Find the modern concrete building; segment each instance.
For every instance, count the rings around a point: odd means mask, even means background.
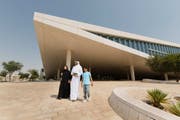
[[[169,42],[134,34],[103,27],[98,26],[76,21],[40,13],[34,13],[34,20],[35,28],[42,58],[42,60],[46,75],[48,78],[52,78],[58,75],[63,66],[67,64],[69,68],[71,68],[74,60],[79,60],[82,66],[86,66],[90,67],[94,77],[97,79],[130,79],[134,80],[136,79],[141,79],[145,77],[151,77],[158,74],[152,72],[145,64],[146,59],[151,55],[163,55],[171,53],[180,53],[180,44]]]

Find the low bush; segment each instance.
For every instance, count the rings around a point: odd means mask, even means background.
[[[180,117],[180,102],[177,103],[172,105],[171,105],[169,109],[169,113],[170,111],[171,113]]]
[[[167,94],[162,91],[158,89],[151,89],[153,90],[149,90],[147,91],[148,95],[147,97],[149,101],[149,103],[155,107],[162,109],[164,108],[162,104],[167,103],[168,99],[166,98],[167,96]]]

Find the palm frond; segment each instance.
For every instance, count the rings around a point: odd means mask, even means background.
[[[180,102],[176,103],[178,104],[172,104],[174,105],[170,106],[169,110],[171,113],[180,117]]]
[[[167,96],[167,94],[162,91],[158,89],[151,89],[153,90],[149,90],[147,91],[148,95],[148,98],[151,104],[154,106],[162,109],[163,105],[162,107],[163,102],[164,104],[167,103],[168,99],[166,98]]]

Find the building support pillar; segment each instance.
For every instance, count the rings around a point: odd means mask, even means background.
[[[127,72],[127,80],[130,80],[129,72]]]
[[[60,80],[60,69],[58,67],[57,74],[57,80]]]
[[[131,64],[130,68],[131,80],[134,81],[135,81],[135,77],[134,66],[132,65]]]
[[[168,80],[168,74],[166,73],[164,73],[165,80]]]
[[[66,64],[69,70],[71,70],[71,50],[67,50],[66,53]]]
[[[91,67],[89,67],[89,72],[91,72]]]

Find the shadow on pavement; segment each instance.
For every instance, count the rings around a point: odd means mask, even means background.
[[[49,97],[56,98],[57,98],[57,95],[52,95]]]

